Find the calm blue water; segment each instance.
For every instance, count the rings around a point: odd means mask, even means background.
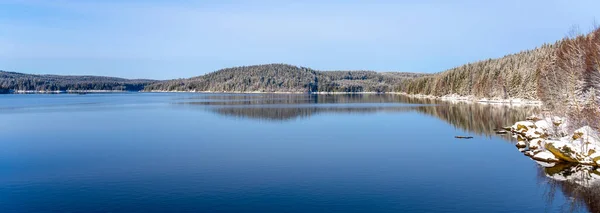
[[[425,102],[392,95],[290,95],[152,94],[128,93],[123,94],[55,95],[0,95],[0,208],[2,212],[475,212],[528,212],[587,211],[585,204],[573,208],[572,199],[566,199],[561,187],[550,183],[542,168],[519,152],[508,137],[494,135],[493,129],[524,118],[529,112],[525,109],[492,106]],[[454,139],[456,135],[475,136],[472,140]]]

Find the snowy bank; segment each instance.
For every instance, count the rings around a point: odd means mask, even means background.
[[[473,96],[463,96],[455,94],[451,94],[442,96],[438,96],[417,94],[410,94],[402,92],[393,94],[399,94],[404,95],[409,97],[425,99],[432,99],[445,101],[453,103],[463,102],[470,103],[495,104],[504,105],[517,105],[515,106],[524,105],[529,105],[527,106],[533,105],[537,106],[542,105],[542,102],[537,100],[532,100],[516,98],[507,99],[495,98],[480,98]]]

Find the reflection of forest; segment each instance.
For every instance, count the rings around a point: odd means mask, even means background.
[[[210,105],[233,105],[256,104],[308,104],[313,103],[317,104],[332,103],[399,103],[422,104],[428,104],[439,103],[439,101],[422,99],[418,99],[400,95],[378,94],[362,94],[328,95],[289,94],[225,94],[223,95],[215,95],[197,96],[180,100],[188,100],[187,104]]]
[[[228,116],[276,121],[283,121],[312,116],[319,113],[364,113],[387,112],[405,112],[414,111],[439,118],[460,129],[476,134],[489,136],[495,134],[495,129],[508,125],[520,120],[533,113],[534,107],[513,107],[501,105],[494,105],[459,103],[453,104],[430,99],[418,99],[400,95],[378,94],[323,95],[273,94],[261,94],[241,95],[232,94],[228,95],[211,95],[197,97],[181,104],[196,106],[207,106],[209,110],[219,114]]]
[[[465,131],[481,135],[491,135],[495,134],[495,130],[505,126],[507,126],[525,118],[533,113],[535,109],[534,107],[512,107],[504,105],[468,104],[470,103],[456,103],[454,104],[442,104],[435,106],[424,106],[415,108],[417,111],[425,114],[430,115],[445,121],[452,125]]]
[[[590,212],[600,212],[600,171],[596,168],[589,166],[573,164],[559,164],[552,167],[540,167],[538,174],[538,181],[542,184],[547,185],[546,198],[550,205],[559,189],[566,198],[568,198],[565,204],[561,205],[564,212],[579,212],[583,210],[586,210]]]
[[[251,118],[277,121],[290,120],[292,119],[309,117],[319,113],[346,113],[350,114],[367,113],[372,113],[384,111],[399,112],[407,112],[415,109],[411,107],[354,107],[345,108],[343,107],[312,107],[290,108],[265,108],[253,107],[249,108],[229,107],[225,107],[223,108],[215,108],[214,111],[220,114],[225,115],[244,118]]]

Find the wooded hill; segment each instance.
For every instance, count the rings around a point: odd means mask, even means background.
[[[600,29],[596,29],[588,34],[571,36],[552,44],[547,44],[535,49],[509,55],[496,59],[490,59],[464,65],[431,75],[408,80],[398,86],[396,91],[414,94],[441,96],[455,94],[463,96],[471,96],[483,98],[500,98],[504,99],[519,98],[541,100],[547,103],[565,104],[576,101],[580,102],[593,96],[597,97],[596,91],[600,88]]]
[[[393,72],[355,71],[319,71],[308,68],[284,64],[264,64],[266,65],[243,66],[223,69],[204,75],[187,79],[181,79],[159,82],[146,86],[144,91],[200,91],[223,92],[336,92],[389,92],[394,91],[403,80],[418,77],[425,76],[425,74]]]
[[[399,92],[405,92],[411,94],[417,94],[439,96],[454,94],[462,96],[469,96],[506,99],[511,98],[538,99],[537,91],[538,87],[537,80],[537,65],[554,51],[556,45],[543,45],[542,47],[510,55],[497,59],[490,59],[464,65],[428,76],[414,79],[405,82],[397,88]]]
[[[155,82],[154,80],[132,80],[112,77],[92,76],[71,76],[49,75],[36,75],[2,71],[0,69],[0,92],[5,93],[11,91],[56,91],[79,90],[108,90],[131,91],[139,91],[143,89],[145,85]]]
[[[396,88],[398,92],[438,96],[451,95],[470,96],[478,98],[492,98],[508,99],[523,98],[543,101],[545,107],[557,115],[570,117],[572,127],[591,126],[600,130],[600,27],[587,34],[576,34],[563,39],[553,44],[547,44],[533,50],[526,51],[496,59],[487,60],[465,65],[432,75],[406,80]]]

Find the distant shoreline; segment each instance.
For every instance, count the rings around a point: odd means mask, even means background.
[[[503,105],[526,105],[530,106],[532,105],[539,106],[544,104],[538,100],[534,100],[515,98],[503,99],[497,98],[487,99],[489,98],[479,98],[472,96],[463,96],[455,95],[437,96],[417,94],[410,94],[402,92],[274,92],[252,91],[176,91],[154,90],[151,91],[141,91],[139,92],[154,93],[196,93],[219,94],[314,94],[325,95],[348,94],[382,94],[403,95],[409,97],[421,99],[432,99],[455,103],[461,102],[468,103],[494,104]]]
[[[479,98],[472,96],[463,96],[455,95],[437,96],[417,94],[409,94],[401,92],[275,92],[253,91],[170,91],[162,90],[140,91],[110,90],[71,90],[47,91],[17,90],[19,91],[12,91],[3,94],[70,94],[93,93],[193,93],[216,94],[308,94],[327,95],[372,94],[382,94],[401,95],[413,98],[424,99],[431,99],[444,101],[452,103],[457,103],[461,102],[466,103],[496,104],[501,105],[527,105],[529,106],[534,105],[539,106],[543,104],[541,101],[537,100],[522,99],[516,98],[503,99],[495,98],[491,99],[485,98]]]
[[[115,90],[66,90],[46,91],[26,90],[12,90],[14,91],[10,91],[0,94],[71,94],[92,93],[121,93],[134,92],[138,92],[140,91],[135,91]]]
[[[392,94],[392,92],[292,92],[294,91],[281,92],[273,91],[275,92],[255,91],[193,91],[195,90],[189,91],[178,91],[158,90],[153,90],[149,91],[141,91],[139,92],[154,93],[197,93],[220,94],[273,94]]]

